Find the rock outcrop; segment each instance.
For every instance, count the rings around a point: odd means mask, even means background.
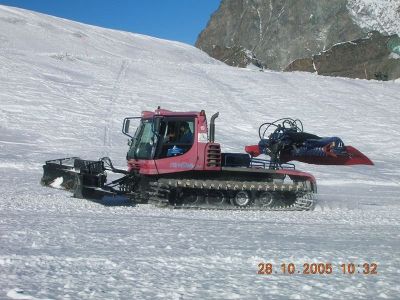
[[[395,79],[400,77],[400,54],[396,53],[398,48],[400,48],[400,39],[398,35],[385,36],[376,31],[370,33],[364,38],[338,44],[327,50],[308,58],[304,58],[293,61],[284,71],[298,71],[315,72],[321,75],[336,76],[365,79],[390,80]]]
[[[340,43],[362,39],[370,32],[375,29],[387,35],[396,33],[397,28],[400,32],[400,13],[400,0],[391,0],[387,3],[373,5],[363,0],[222,0],[218,9],[212,16],[207,26],[199,35],[196,46],[206,52],[211,56],[233,66],[243,67],[251,63],[268,69],[277,70],[291,69],[313,71],[317,58],[312,61],[313,57]],[[336,75],[347,76],[345,72],[339,71]],[[331,63],[332,72],[337,72]],[[354,73],[359,74],[361,69],[357,69]],[[359,75],[353,75],[348,72],[350,77]],[[329,69],[325,73],[332,73]],[[323,54],[320,59],[325,59]]]
[[[262,62],[256,58],[256,56],[249,50],[239,46],[227,47],[215,45],[210,48],[208,52],[210,56],[219,60],[231,66],[241,67],[242,68],[246,67],[251,64],[259,68],[265,68]]]

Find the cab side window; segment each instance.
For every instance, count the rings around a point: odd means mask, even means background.
[[[157,158],[163,158],[176,156],[181,155],[185,153],[190,150],[193,144],[194,136],[194,118],[171,118],[169,119],[164,119],[159,131],[161,140],[159,146],[157,153]]]

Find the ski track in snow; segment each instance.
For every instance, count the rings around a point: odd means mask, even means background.
[[[400,273],[400,179],[399,82],[380,82],[322,77],[313,74],[265,72],[232,68],[214,60],[193,47],[179,43],[76,23],[23,10],[0,6],[0,216],[0,299],[313,299],[317,298],[348,299],[396,299],[400,291],[398,280]],[[375,166],[334,167],[297,164],[298,168],[313,173],[319,182],[319,203],[313,212],[248,212],[198,211],[161,209],[146,205],[131,207],[107,207],[88,201],[72,198],[63,191],[40,187],[41,166],[45,160],[78,155],[88,159],[96,159],[106,152],[120,168],[125,165],[126,139],[120,132],[123,117],[140,115],[141,110],[154,110],[158,105],[173,110],[191,111],[205,109],[208,115],[220,110],[215,135],[225,151],[242,152],[244,145],[258,143],[258,125],[283,117],[301,118],[307,131],[327,136],[336,135],[365,153],[375,162]],[[279,275],[280,263],[294,263],[299,270],[306,263],[332,263],[334,269],[331,275]],[[378,275],[340,274],[340,263],[374,263],[378,264]],[[257,275],[259,262],[271,262],[279,274]]]

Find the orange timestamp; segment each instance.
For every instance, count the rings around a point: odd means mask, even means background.
[[[355,263],[343,263],[339,264],[325,263],[304,263],[300,265],[296,265],[295,263],[281,263],[280,265],[276,265],[269,263],[262,262],[258,264],[258,269],[257,274],[264,275],[280,274],[289,275],[301,274],[308,275],[325,275],[336,274],[334,273],[353,275],[353,274],[372,275],[377,275],[378,263],[363,263],[359,264]]]

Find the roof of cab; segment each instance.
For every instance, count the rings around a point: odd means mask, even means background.
[[[177,117],[182,116],[182,117],[189,116],[195,116],[197,117],[201,115],[205,115],[204,111],[196,112],[191,111],[189,112],[180,112],[172,111],[164,109],[159,108],[154,111],[155,112],[149,111],[143,111],[142,114],[142,118],[147,119],[147,118],[151,118],[157,115],[162,116],[173,116]]]

